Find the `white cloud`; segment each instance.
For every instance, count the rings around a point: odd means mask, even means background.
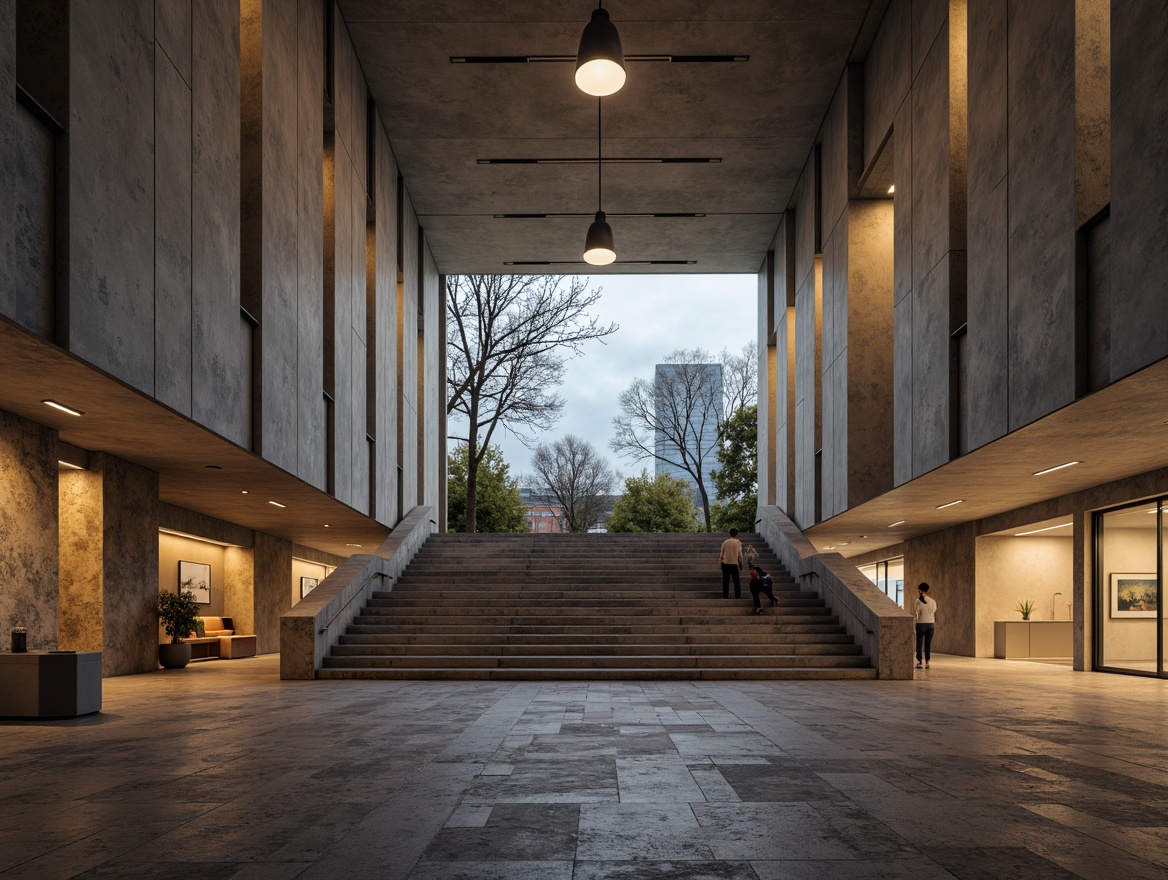
[[[603,452],[626,476],[638,473],[643,465],[618,458],[608,448],[619,394],[636,378],[652,379],[655,364],[676,348],[702,348],[716,356],[725,348],[735,353],[757,337],[757,276],[752,275],[637,275],[592,277],[590,286],[604,289],[596,314],[603,322],[616,321],[621,328],[603,343],[589,343],[582,356],[569,361],[560,393],[566,402],[562,418],[539,437],[536,442],[550,442],[570,433],[583,437]],[[519,475],[530,472],[530,452],[516,437],[497,431],[495,440],[501,447],[512,474]],[[452,424],[451,434],[464,433]]]

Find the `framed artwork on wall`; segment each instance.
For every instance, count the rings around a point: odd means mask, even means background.
[[[1133,573],[1111,573],[1111,593],[1110,618],[1154,618],[1158,616],[1157,579],[1155,574]]]
[[[209,605],[211,601],[211,566],[208,564],[179,560],[179,590],[189,590],[194,594],[196,602],[201,605]]]
[[[314,577],[301,577],[300,581],[301,589],[301,599],[305,598],[318,584],[318,579]]]

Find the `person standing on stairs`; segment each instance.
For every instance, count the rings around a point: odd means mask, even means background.
[[[935,630],[935,620],[938,607],[936,601],[929,596],[930,585],[926,582],[922,582],[918,588],[918,598],[915,609],[916,651],[916,668],[921,670],[923,661],[925,670],[930,667],[931,644]]]
[[[721,566],[723,599],[729,599],[729,580],[733,578],[735,598],[741,598],[740,570],[744,561],[742,545],[737,537],[738,529],[732,528],[729,533],[730,537],[722,543],[719,557]]]

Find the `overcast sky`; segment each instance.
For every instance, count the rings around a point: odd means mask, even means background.
[[[638,474],[643,466],[653,467],[617,457],[608,447],[619,394],[636,378],[652,379],[655,364],[676,348],[703,348],[716,357],[725,348],[736,354],[757,336],[757,275],[656,275],[592,276],[588,286],[604,289],[595,313],[603,323],[615,321],[621,328],[604,342],[589,342],[581,356],[569,361],[560,394],[567,401],[562,416],[536,442],[551,442],[571,432],[593,443],[625,476]],[[512,475],[518,477],[530,473],[530,451],[515,436],[496,432],[493,443],[501,446]],[[454,424],[449,433],[465,436]]]

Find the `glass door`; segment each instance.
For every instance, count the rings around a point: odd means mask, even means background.
[[[1164,611],[1165,575],[1164,498],[1134,504],[1097,514],[1095,518],[1097,563],[1095,596],[1096,632],[1096,666],[1103,669],[1149,675],[1168,676],[1168,666],[1165,662],[1166,623],[1168,619]]]

